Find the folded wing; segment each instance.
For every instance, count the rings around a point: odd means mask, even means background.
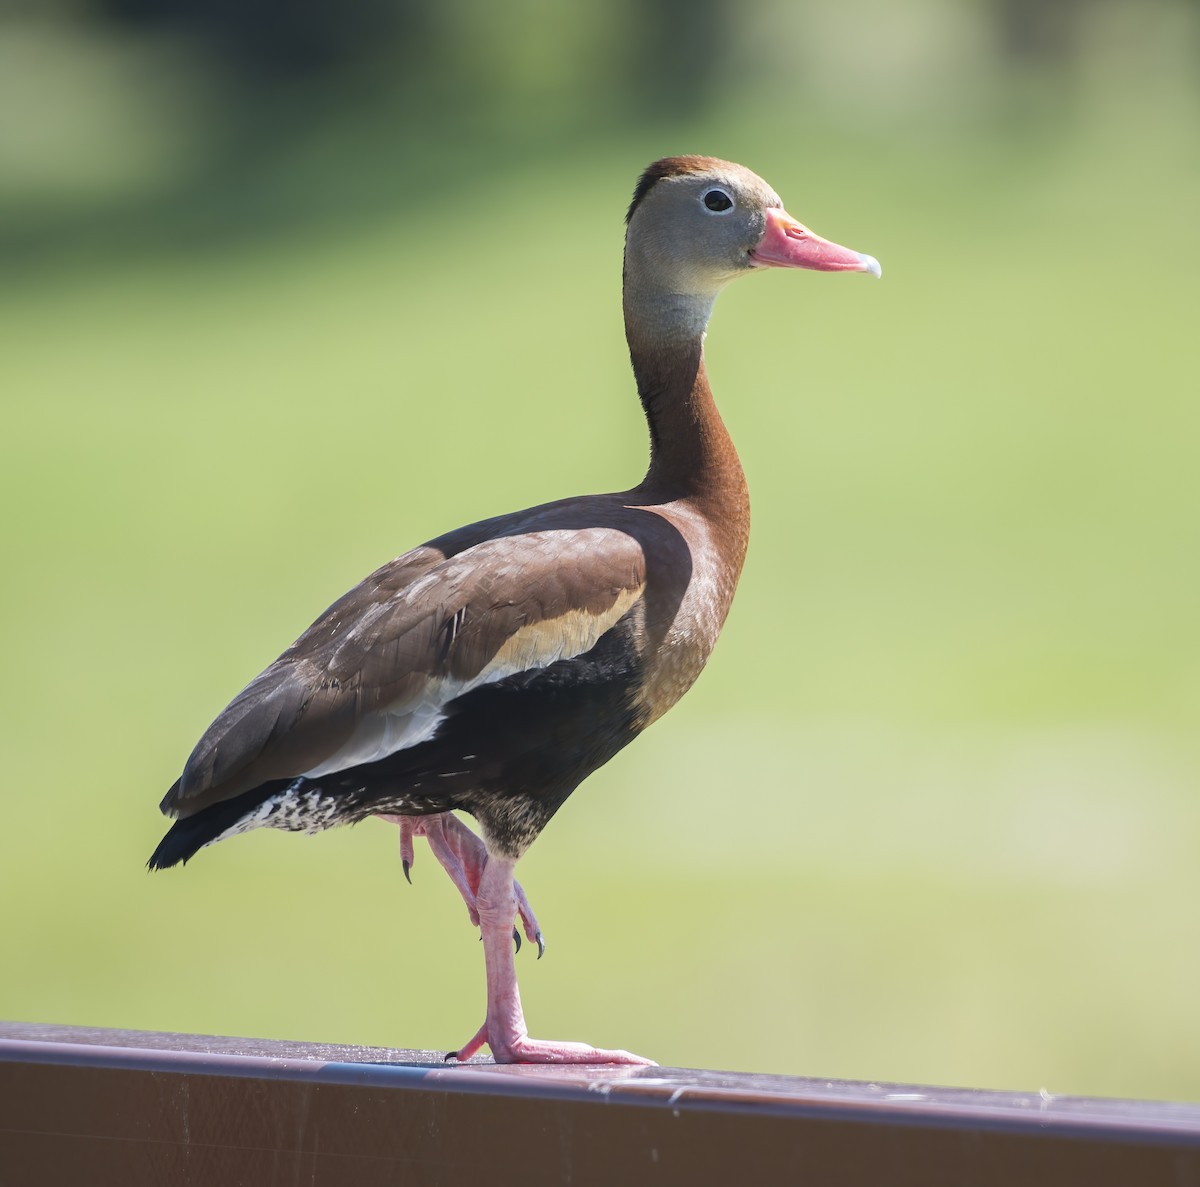
[[[279,659],[249,683],[209,727],[189,758],[181,778],[163,801],[164,812],[184,817],[274,779],[321,775],[377,760],[435,736],[447,702],[482,685],[585,653],[641,600],[645,585],[645,557],[635,538],[610,526],[536,531],[484,540],[450,556],[428,544],[390,562],[330,607]]]

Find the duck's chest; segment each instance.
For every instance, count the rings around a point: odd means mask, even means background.
[[[687,580],[676,571],[673,596],[648,600],[645,626],[644,675],[637,699],[644,726],[651,723],[673,706],[694,683],[712,653],[732,603],[745,556],[748,531],[725,531],[687,504],[656,509],[678,531],[687,552],[680,566]]]

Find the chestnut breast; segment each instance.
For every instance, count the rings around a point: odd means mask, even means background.
[[[649,725],[672,707],[695,682],[712,652],[730,608],[746,555],[749,523],[749,504],[743,493],[735,515],[713,521],[700,503],[690,498],[645,509],[667,520],[685,540],[691,557],[691,576],[670,620],[659,625],[661,641],[646,653],[643,683],[636,699],[643,725]]]

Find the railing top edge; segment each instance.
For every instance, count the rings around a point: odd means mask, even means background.
[[[0,1061],[68,1063],[243,1076],[314,1079],[318,1081],[504,1095],[569,1096],[673,1108],[758,1108],[775,1112],[822,1113],[901,1124],[969,1125],[1047,1131],[1080,1131],[1116,1137],[1166,1137],[1200,1145],[1200,1104],[1062,1096],[1043,1091],[1028,1093],[835,1080],[677,1068],[498,1066],[486,1060],[447,1066],[441,1052],[107,1029],[0,1021]]]

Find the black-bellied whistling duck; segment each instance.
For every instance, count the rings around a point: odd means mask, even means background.
[[[462,895],[483,939],[487,982],[487,1017],[475,1036],[449,1058],[466,1059],[488,1043],[497,1062],[649,1063],[625,1051],[529,1038],[522,1013],[512,944],[517,919],[542,954],[543,934],[514,874],[515,863],[578,784],[671,707],[690,687],[706,663],[729,610],[747,549],[750,507],[742,467],[711,396],[701,346],[716,294],[731,279],[768,266],[881,273],[876,260],[820,239],[790,217],[769,185],[740,165],[688,155],[657,161],[641,174],[627,216],[623,290],[625,322],[635,379],[650,429],[651,461],[644,480],[627,492],[570,498],[459,528],[387,563],[330,607],[283,655],[239,693],[203,736],[160,806],[176,820],[148,862],[152,869],[173,866],[215,841],[261,826],[311,832],[376,815],[397,824],[405,876],[413,863],[413,837],[424,836]],[[451,813],[455,809],[476,817],[482,840]]]

